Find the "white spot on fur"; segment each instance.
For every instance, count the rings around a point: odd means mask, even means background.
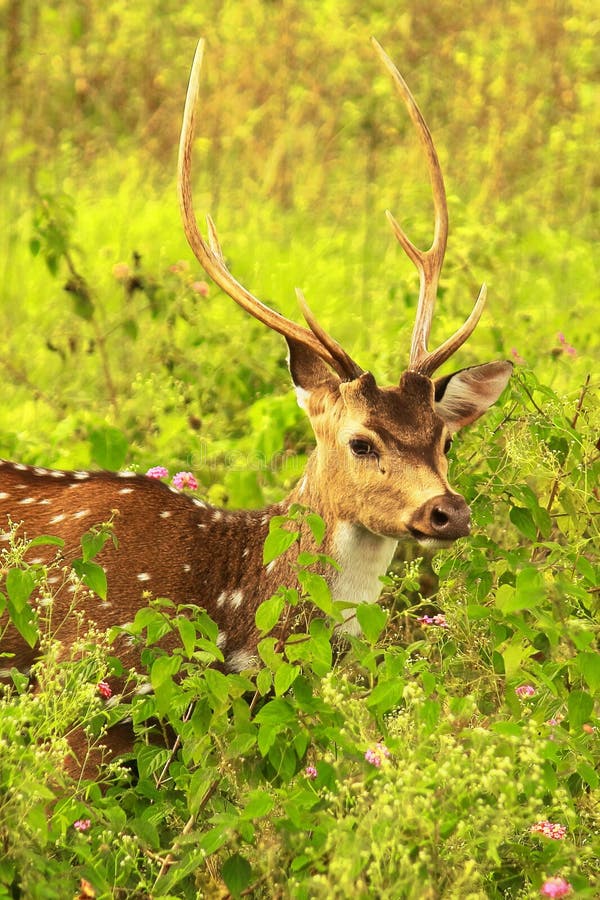
[[[51,470],[49,473],[50,476],[54,478],[64,478],[66,475],[66,473],[62,471],[58,470]]]
[[[44,498],[39,500],[38,501],[38,505],[51,505],[51,501],[52,502],[49,498]]]
[[[214,510],[212,516],[212,517],[214,521],[218,521],[222,519],[223,515],[221,510]]]
[[[195,497],[192,501],[194,505],[200,508],[206,508],[206,503],[196,498]]]
[[[168,510],[164,510],[160,513],[160,517],[164,519],[171,517],[172,513],[172,512]]]
[[[245,547],[242,554],[244,558],[248,556],[249,552],[249,548],[247,547]]]
[[[4,500],[9,499],[10,495],[9,493],[5,492],[0,492],[0,500]]]
[[[254,653],[244,649],[242,649],[234,652],[226,658],[227,667],[232,671],[239,672],[251,667],[256,664],[257,659]]]
[[[73,514],[73,518],[76,519],[80,519],[85,517],[91,514],[91,510],[89,509],[83,509]]]
[[[55,515],[49,522],[50,525],[57,524],[63,521],[66,517],[65,513],[60,513],[62,514]]]
[[[226,645],[227,639],[227,635],[225,632],[219,631],[217,636],[216,643],[217,647],[221,649]]]
[[[24,505],[31,504],[35,503],[36,498],[32,497],[26,497],[28,498],[24,498],[19,501],[18,501],[20,505]]]
[[[138,581],[142,582],[146,582],[150,580],[151,580],[151,575],[146,572],[142,572],[136,575],[136,577]]]
[[[79,481],[81,481],[86,480],[90,478],[90,473],[86,471],[80,471],[82,470],[73,472],[73,477]]]
[[[183,566],[183,571],[184,573],[188,573],[191,571],[191,567],[190,564],[186,563]]]
[[[232,593],[230,597],[230,603],[233,608],[236,609],[238,608],[244,599],[242,591],[239,590]]]
[[[270,574],[273,570],[275,566],[277,560],[273,560],[266,566],[266,570],[267,574]]]
[[[217,606],[222,606],[226,600],[227,594],[224,590],[218,597],[216,603],[217,601]]]
[[[18,471],[27,471],[28,467],[25,465],[17,463],[13,463],[13,468]]]
[[[125,488],[121,489],[117,492],[121,495],[124,495],[129,494],[134,492],[134,489],[130,487]]]
[[[382,588],[380,579],[386,572],[392,560],[397,544],[394,539],[376,535],[361,526],[345,522],[339,522],[335,527],[333,534],[333,549],[332,556],[340,566],[340,571],[335,573],[330,583],[332,599],[338,601],[345,601],[353,604],[377,602]],[[341,631],[355,635],[361,633],[353,608],[344,611],[345,623],[339,627]]]
[[[120,472],[117,473],[117,477],[122,478],[132,478],[136,477],[136,473],[128,470]]]
[[[34,474],[42,476],[44,476],[48,474],[48,470],[42,467],[34,467],[33,470]]]
[[[207,527],[205,523],[198,523],[197,526],[198,528],[203,529]]]
[[[143,682],[135,689],[134,693],[138,695],[145,695],[153,693],[153,688],[151,682]]]

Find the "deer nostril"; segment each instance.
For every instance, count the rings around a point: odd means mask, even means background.
[[[450,522],[450,518],[446,511],[440,507],[438,505],[432,509],[431,516],[431,523],[435,528],[440,530],[446,528]]]

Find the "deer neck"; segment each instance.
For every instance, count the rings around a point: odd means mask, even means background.
[[[288,498],[289,504],[298,503],[319,514],[326,523],[324,543],[318,550],[335,560],[339,567],[336,572],[331,566],[325,574],[334,600],[356,604],[377,602],[382,588],[381,579],[388,569],[397,546],[395,539],[375,534],[360,524],[342,518],[320,484],[318,450],[309,459],[304,476]],[[345,622],[341,629],[352,634],[360,631],[353,608],[349,608],[344,612]]]

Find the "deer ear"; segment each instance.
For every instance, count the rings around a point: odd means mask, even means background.
[[[308,402],[311,396],[317,389],[321,389],[320,393],[338,393],[340,380],[312,350],[303,344],[285,336],[289,349],[288,363],[293,382],[295,387],[299,406],[308,411]]]
[[[434,380],[436,411],[444,420],[448,428],[453,432],[477,420],[498,398],[506,386],[512,372],[512,363],[505,361],[498,361],[461,370]]]

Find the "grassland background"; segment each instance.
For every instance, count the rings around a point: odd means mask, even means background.
[[[141,8],[117,2],[0,2],[2,53],[0,164],[1,378],[0,453],[51,465],[82,466],[105,461],[142,467],[158,461],[200,470],[212,499],[255,505],[278,490],[262,463],[305,446],[310,436],[288,388],[283,341],[249,319],[212,286],[207,299],[188,286],[202,277],[182,237],[175,192],[176,149],[182,104],[194,45],[199,35],[207,39],[194,174],[198,216],[212,212],[231,267],[245,285],[289,315],[296,316],[294,288],[300,285],[326,327],[383,382],[394,382],[404,365],[417,291],[417,276],[391,235],[383,214],[389,207],[417,242],[428,246],[432,231],[430,192],[418,142],[386,73],[372,51],[368,36],[376,34],[406,77],[431,126],[446,176],[451,218],[450,240],[433,340],[440,340],[466,316],[482,280],[489,285],[489,311],[457,362],[464,365],[517,352],[545,383],[574,399],[598,352],[597,254],[599,181],[598,20],[585,2],[439,2],[426,11],[417,3],[298,2],[177,3],[151,0]],[[63,287],[69,276],[62,250],[89,285],[94,311],[86,319]],[[145,289],[129,295],[113,270],[136,252]],[[127,448],[103,458],[89,437],[116,427]],[[559,330],[577,350],[576,358],[560,352]],[[298,467],[290,458],[278,481],[292,482]],[[182,259],[190,271],[170,271]]]
[[[397,562],[381,605],[360,609],[365,636],[335,665],[329,651],[334,619],[317,622],[311,638],[278,654],[264,637],[259,672],[226,676],[206,666],[205,639],[190,656],[188,642],[167,660],[179,678],[152,678],[166,660],[154,647],[144,656],[156,692],[121,707],[105,705],[97,687],[119,670],[104,639],[92,632],[64,663],[53,640],[46,640],[35,694],[21,675],[0,698],[0,899],[62,900],[75,895],[100,898],[255,897],[533,900],[554,875],[566,878],[578,899],[598,896],[600,669],[598,662],[598,405],[599,14],[589,2],[407,2],[307,0],[184,3],[0,0],[0,455],[43,466],[192,469],[211,502],[251,507],[280,497],[300,473],[313,438],[289,386],[283,341],[247,316],[205,279],[183,239],[175,191],[176,147],[189,66],[198,37],[207,41],[193,175],[198,216],[213,213],[232,272],[262,299],[297,318],[293,288],[299,285],[326,328],[383,383],[394,383],[406,364],[418,277],[391,235],[383,211],[389,207],[417,243],[426,247],[433,233],[430,191],[418,140],[368,40],[374,34],[394,58],[427,116],[446,176],[452,226],[432,341],[441,341],[465,318],[483,280],[489,285],[489,307],[476,333],[447,368],[507,357],[518,364],[504,399],[455,442],[450,479],[472,506],[472,538],[424,563]],[[100,743],[104,722],[132,714],[140,732],[135,751],[138,781],[72,781],[62,772],[68,728],[82,721]],[[18,538],[2,559],[1,613],[10,582],[50,586],[44,567],[28,562]],[[166,719],[178,737],[173,751],[144,743],[144,721]],[[531,827],[547,818],[565,828],[564,840],[540,839]],[[367,760],[382,737],[392,758],[377,771]],[[444,628],[423,625],[423,612],[444,613]],[[39,617],[42,635],[53,637],[51,607]]]

